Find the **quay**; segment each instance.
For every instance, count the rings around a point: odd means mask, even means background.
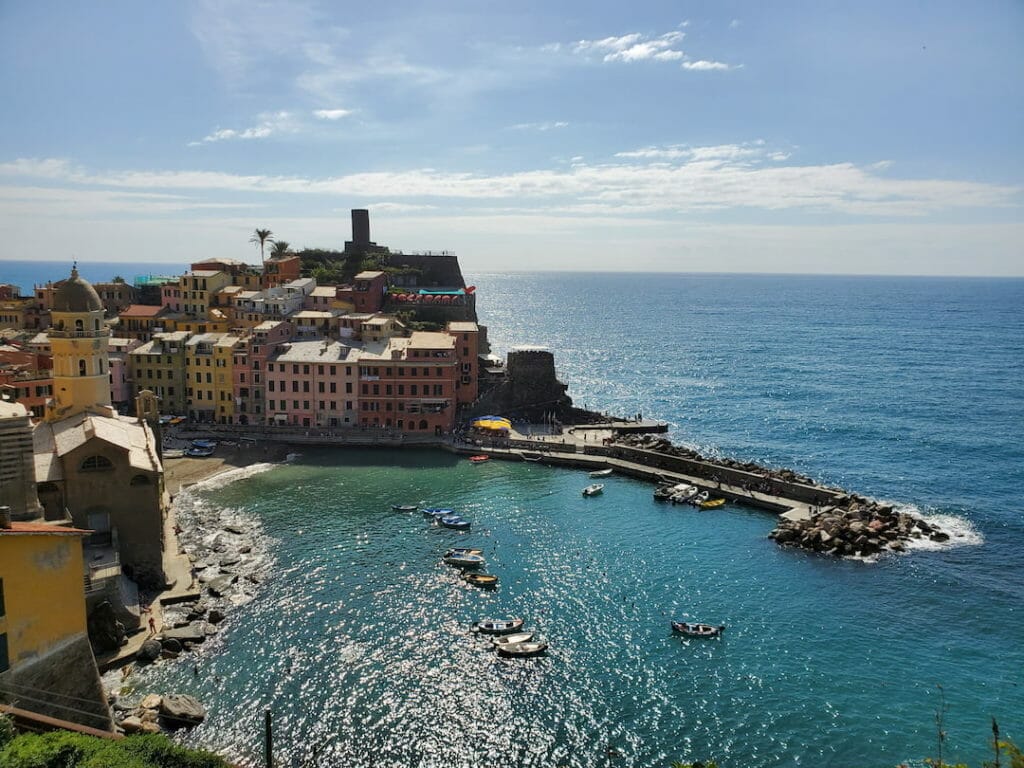
[[[824,511],[850,498],[844,491],[783,479],[778,472],[766,469],[742,469],[715,460],[690,458],[623,444],[617,439],[626,434],[663,433],[668,429],[661,421],[617,421],[566,426],[556,434],[546,425],[517,425],[506,437],[484,438],[455,435],[410,435],[384,429],[330,429],[281,426],[203,425],[182,425],[175,434],[177,439],[210,438],[232,443],[282,444],[292,447],[352,447],[365,448],[432,447],[463,455],[485,454],[494,459],[534,462],[589,471],[611,468],[618,473],[654,483],[687,483],[732,501],[772,512],[791,522],[807,521],[815,512]]]

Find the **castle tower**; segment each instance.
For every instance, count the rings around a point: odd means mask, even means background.
[[[53,357],[53,398],[48,402],[45,417],[47,422],[54,422],[82,412],[90,412],[106,416],[115,416],[110,397],[108,349],[110,331],[104,324],[104,307],[95,289],[78,274],[77,268],[73,267],[70,279],[64,281],[53,294],[52,325],[48,333]]]

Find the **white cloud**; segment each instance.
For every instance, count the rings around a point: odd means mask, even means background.
[[[205,143],[213,143],[228,140],[246,140],[266,138],[273,135],[297,130],[297,124],[291,113],[283,110],[275,113],[259,115],[260,123],[254,126],[242,130],[230,129],[217,129],[199,141],[188,142],[188,146],[199,146]]]
[[[694,71],[727,71],[738,67],[735,65],[730,65],[723,62],[704,60],[686,61],[681,65],[684,69]]]
[[[312,111],[315,118],[332,121],[335,121],[352,114],[352,110],[342,109],[320,109]]]
[[[548,122],[526,123],[520,123],[509,126],[510,130],[533,131],[541,131],[541,132],[568,127],[569,123],[565,121],[550,121]]]
[[[621,152],[611,163],[595,164],[576,162],[567,167],[488,175],[423,168],[319,178],[292,176],[240,175],[210,171],[127,171],[98,173],[81,170],[64,161],[22,159],[0,165],[0,174],[13,177],[35,177],[71,185],[149,193],[180,191],[215,193],[232,204],[278,194],[280,206],[292,195],[361,200],[374,199],[419,205],[445,199],[445,206],[479,206],[489,201],[501,201],[519,212],[549,207],[591,215],[665,215],[754,210],[892,217],[923,216],[953,209],[1019,207],[1022,203],[1021,187],[941,179],[899,179],[879,175],[876,168],[841,162],[823,165],[785,165],[762,142],[704,147],[666,146]]]
[[[685,33],[674,31],[655,37],[648,37],[638,33],[632,33],[616,37],[609,37],[598,40],[580,40],[573,44],[572,52],[582,55],[601,54],[603,62],[631,62],[647,60],[671,61],[684,58],[683,52],[675,49],[675,45],[682,41]]]

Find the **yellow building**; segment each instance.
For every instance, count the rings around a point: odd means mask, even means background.
[[[111,730],[111,719],[87,635],[83,572],[82,539],[90,532],[38,522],[12,522],[5,511],[0,511],[0,699],[15,706],[100,729]]]
[[[234,423],[235,402],[234,395],[235,390],[234,373],[234,357],[236,349],[240,347],[241,341],[240,337],[225,334],[214,343],[214,394],[216,406],[216,422],[224,424]]]
[[[186,342],[190,334],[183,331],[154,334],[153,340],[142,345],[128,353],[128,365],[133,385],[133,396],[144,390],[152,391],[159,399],[160,413],[170,415],[183,415],[187,410]]]
[[[217,381],[215,377],[214,356],[215,344],[226,334],[214,333],[194,334],[185,344],[186,350],[187,405],[189,418],[195,421],[213,423],[217,422]]]

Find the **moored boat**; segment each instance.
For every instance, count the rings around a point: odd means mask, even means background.
[[[498,584],[498,578],[496,575],[475,573],[463,573],[462,579],[475,586],[490,588],[495,588]]]
[[[701,509],[712,509],[717,508],[723,506],[727,501],[723,498],[716,498],[703,501],[699,505]]]
[[[440,524],[444,527],[457,530],[469,530],[471,526],[470,521],[465,520],[457,515],[448,515],[440,518],[439,519]]]
[[[453,547],[446,550],[443,557],[447,557],[455,555],[482,555],[484,550],[477,548],[457,547]]]
[[[479,621],[474,624],[474,628],[478,631],[484,634],[503,635],[516,632],[520,630],[524,623],[524,619],[520,618],[513,618],[511,619],[486,619]]]
[[[194,448],[205,449],[214,449],[217,445],[216,441],[204,439],[195,439],[190,442],[190,446]]]
[[[683,622],[671,621],[671,626],[674,631],[692,637],[716,637],[720,636],[725,627],[724,625],[712,625],[703,623]]]
[[[592,484],[583,489],[582,494],[584,497],[588,497],[597,495],[602,493],[604,488],[604,484]]]
[[[463,568],[477,568],[485,565],[485,559],[482,555],[466,554],[452,554],[444,556],[443,561],[445,564]]]
[[[485,462],[490,460],[490,456],[482,454],[480,455],[474,455],[469,458],[470,462],[477,464]]]
[[[185,450],[184,455],[188,457],[209,457],[213,455],[215,449],[211,448],[191,447]]]
[[[589,472],[589,477],[594,478],[601,478],[610,476],[614,473],[612,468],[605,468],[607,469],[598,470]]]
[[[523,452],[519,453],[524,461],[529,461],[533,462],[540,461],[542,457],[542,455],[538,453]]]
[[[697,506],[708,500],[710,494],[706,491],[702,491],[690,497],[686,502],[692,505]]]
[[[393,504],[391,507],[393,511],[410,512],[418,510],[418,505],[411,505]]]
[[[681,504],[687,502],[700,491],[696,486],[685,483],[680,483],[675,486],[669,499],[675,504]]]
[[[497,650],[500,655],[514,657],[526,657],[539,655],[545,653],[549,647],[547,642],[540,641],[538,642],[531,642],[511,643],[506,645],[498,646]]]
[[[449,508],[439,508],[427,507],[422,510],[423,515],[426,517],[432,517],[437,518],[454,514],[454,510]]]
[[[490,638],[495,647],[499,647],[510,644],[525,642],[532,640],[534,636],[534,632],[519,632]]]

